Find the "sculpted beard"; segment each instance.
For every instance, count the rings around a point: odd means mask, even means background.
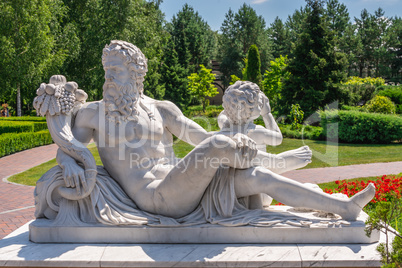
[[[105,104],[106,113],[106,117],[110,120],[114,120],[119,124],[120,120],[125,121],[128,119],[133,120],[138,120],[137,104],[139,100],[140,96],[139,92],[136,86],[136,81],[134,80],[127,84],[120,84],[119,82],[112,80],[106,80],[103,86],[103,97]]]

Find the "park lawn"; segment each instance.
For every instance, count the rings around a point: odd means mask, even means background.
[[[313,152],[313,158],[311,163],[304,168],[312,168],[349,165],[354,164],[361,164],[383,162],[402,161],[402,144],[349,144],[341,143],[337,144],[324,141],[295,139],[285,138],[284,139],[281,145],[275,147],[271,146],[267,146],[267,152],[275,154],[294,149],[307,145]],[[194,148],[194,147],[182,141],[175,141],[174,150],[177,157],[181,158]]]
[[[54,159],[37,166],[25,171],[14,175],[8,178],[8,181],[25,185],[35,186],[36,185],[36,181],[45,173],[53,167],[57,165],[56,159]],[[88,146],[89,149],[94,156],[97,165],[102,165],[96,146],[93,144]]]
[[[363,144],[328,144],[324,141],[292,139],[284,138],[283,143],[275,147],[267,146],[268,153],[278,153],[300,147],[307,144],[313,151],[313,162],[304,168],[313,168],[357,164],[383,162],[401,161],[402,157],[401,153],[402,149],[402,144],[373,145]],[[12,176],[7,180],[17,183],[34,186],[41,175],[57,164],[55,159],[21,173]],[[173,147],[177,157],[182,158],[195,147],[177,139]],[[98,152],[94,144],[88,146],[95,158],[98,165],[102,165]]]

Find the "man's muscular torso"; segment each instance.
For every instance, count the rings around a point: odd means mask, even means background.
[[[132,120],[123,121],[118,124],[116,122],[107,120],[104,110],[104,103],[101,101],[86,104],[77,114],[73,129],[74,136],[80,141],[84,143],[88,143],[92,137],[97,145],[100,156],[104,166],[109,173],[122,187],[131,198],[135,199],[136,194],[145,188],[155,180],[160,180],[164,178],[170,170],[172,166],[168,164],[174,165],[175,158],[172,146],[173,142],[172,132],[177,135],[179,133],[174,133],[184,122],[180,121],[186,119],[174,104],[164,101],[157,101],[147,97],[140,100],[153,114],[152,120],[144,109],[138,107],[138,121]],[[199,129],[201,136],[205,134],[204,138],[208,136],[204,129]],[[196,134],[194,142],[200,142],[199,138]]]

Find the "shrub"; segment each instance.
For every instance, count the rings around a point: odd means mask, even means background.
[[[187,107],[189,108],[182,113],[187,117],[205,116],[208,117],[213,118],[211,117],[216,117],[223,111],[223,107],[222,106],[210,105],[206,107],[206,111],[204,113],[201,105],[197,105],[199,106],[195,106]]]
[[[14,133],[8,133],[0,135],[0,157],[24,150],[39,146],[50,144],[53,142],[50,133],[46,130],[36,132],[29,132],[16,134]]]
[[[366,106],[366,107],[368,111],[373,113],[377,113],[394,114],[396,110],[395,104],[387,97],[383,96],[376,96],[368,102]]]
[[[17,117],[13,116],[11,117],[0,117],[0,121],[29,121],[42,122],[46,122],[46,118],[45,117],[31,116],[25,116]]]
[[[47,123],[45,122],[36,122],[30,121],[32,122],[26,121],[0,121],[0,134],[9,133],[14,133],[31,132],[35,132],[48,129],[47,128]]]
[[[357,143],[389,143],[395,141],[400,141],[402,138],[402,117],[392,115],[360,112],[356,111],[328,110],[320,112],[321,124],[324,130],[324,135],[329,139],[335,139],[337,136],[342,142]],[[335,126],[333,123],[338,123],[337,128]]]
[[[34,124],[31,122],[24,122],[0,121],[0,134],[9,133],[15,133],[30,132],[34,132]]]
[[[379,92],[376,94],[379,96],[384,96],[389,98],[398,106],[402,105],[402,86],[383,86],[379,88]]]
[[[366,78],[354,77],[353,76],[348,78],[348,82],[342,83],[349,95],[349,104],[355,105],[361,102],[365,103],[366,102],[374,97],[377,87],[383,86],[385,84],[385,80],[381,78],[377,78],[367,77]]]
[[[317,126],[305,125],[301,125],[300,129],[292,129],[291,125],[282,124],[278,124],[279,127],[283,136],[283,137],[290,138],[302,139],[319,140],[324,140],[325,138],[322,127]],[[261,117],[254,121],[255,124],[259,125],[264,126],[264,123]]]
[[[299,104],[292,104],[291,109],[289,116],[291,120],[291,127],[293,129],[298,129],[301,124],[303,121],[304,116],[304,112],[301,109]]]
[[[367,109],[363,106],[354,106],[342,105],[341,108],[341,110],[354,111],[367,112]]]

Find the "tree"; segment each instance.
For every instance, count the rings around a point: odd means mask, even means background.
[[[178,56],[178,60],[182,67],[187,69],[189,73],[196,72],[200,64],[208,65],[210,60],[212,59],[215,54],[217,43],[214,32],[210,28],[210,27],[192,7],[187,4],[185,4],[182,9],[177,14],[173,16],[170,28],[170,33],[173,39]]]
[[[75,60],[69,62],[64,68],[64,73],[68,79],[76,81],[88,94],[90,100],[102,99],[102,86],[104,82],[104,73],[101,60],[102,56],[102,49],[114,39],[120,39],[130,42],[139,47],[148,59],[148,72],[145,78],[144,85],[144,93],[158,99],[162,99],[165,90],[159,81],[160,77],[159,71],[162,54],[162,48],[167,39],[167,34],[163,29],[162,25],[164,21],[163,13],[159,9],[158,3],[153,1],[139,0],[123,0],[119,1],[101,0],[84,0],[80,1],[70,0],[64,0],[66,4],[69,8],[68,21],[76,25],[80,44],[79,54]]]
[[[290,73],[287,70],[288,60],[287,56],[283,57],[281,54],[280,57],[275,59],[275,60],[270,62],[270,67],[268,71],[267,69],[264,75],[263,86],[265,95],[269,98],[272,111],[277,109],[278,102],[282,99],[282,95],[283,81],[289,78]]]
[[[34,90],[49,72],[58,69],[64,61],[70,52],[64,49],[62,44],[57,44],[57,41],[64,42],[65,38],[58,38],[52,34],[57,31],[60,33],[68,32],[58,29],[58,22],[53,19],[56,17],[64,18],[65,10],[61,1],[39,0],[26,1],[20,0],[5,0],[0,2],[0,11],[1,15],[0,28],[1,37],[0,40],[0,77],[2,84],[7,87],[2,90],[3,96],[16,96],[17,115],[22,116],[22,104],[26,103],[29,108],[33,100]]]
[[[298,10],[294,10],[296,11],[291,15],[293,16],[288,16],[288,18],[286,22],[285,21],[285,26],[288,30],[289,38],[291,43],[295,43],[299,35],[303,32],[303,28],[304,22],[308,13],[310,12],[308,4],[304,7],[302,7]]]
[[[339,84],[346,79],[346,73],[345,71],[347,64],[344,54],[336,50],[333,36],[328,29],[327,22],[324,15],[323,2],[318,0],[307,0],[308,7],[311,11],[307,15],[303,27],[303,32],[298,39],[292,52],[294,56],[290,61],[287,69],[290,73],[289,79],[285,81],[284,89],[282,91],[281,107],[283,112],[288,113],[291,104],[299,103],[301,108],[305,113],[307,117],[313,113],[318,109],[336,100],[342,101],[346,97]]]
[[[246,69],[246,74],[247,80],[255,83],[260,86],[262,81],[261,74],[261,63],[258,48],[256,45],[253,45],[249,48],[248,53]]]
[[[288,55],[290,54],[291,46],[291,42],[289,34],[289,29],[283,24],[282,20],[277,17],[276,17],[274,21],[270,26],[269,30],[269,36],[272,42],[272,54],[274,58],[277,58],[281,56],[279,55]]]
[[[178,62],[178,58],[177,53],[174,47],[173,39],[170,39],[165,49],[163,60],[163,64],[161,68],[161,81],[164,85],[165,91],[164,99],[169,100],[175,103],[182,110],[187,107],[190,101],[189,95],[187,89],[187,85],[188,81],[186,75],[186,71]]]
[[[389,46],[388,50],[390,55],[390,61],[391,71],[390,76],[397,80],[402,78],[402,22],[402,17],[396,17],[392,19],[392,24],[389,28],[388,33]]]
[[[246,56],[251,45],[256,44],[259,49],[261,61],[261,69],[265,70],[268,66],[269,61],[272,57],[270,51],[270,43],[267,32],[265,21],[262,16],[257,16],[255,10],[244,3],[236,14],[231,9],[226,13],[224,22],[221,27],[220,49],[219,54],[221,62],[220,68],[223,75],[222,79],[225,87],[229,85],[231,79],[231,75],[241,76],[241,71],[243,67],[243,60]]]
[[[333,31],[334,35],[335,40],[336,38],[336,43],[338,43],[341,38],[342,38],[347,27],[348,27],[350,18],[349,13],[347,8],[344,4],[340,4],[338,0],[328,0],[325,12],[327,19],[329,23],[329,27],[330,31]]]
[[[209,100],[205,97],[212,97],[218,94],[217,88],[212,84],[215,79],[215,74],[211,73],[212,69],[207,69],[204,65],[200,65],[200,69],[198,73],[193,73],[188,77],[189,81],[188,84],[188,88],[191,94],[197,98],[203,105],[203,110],[205,113],[205,109],[209,104]]]

